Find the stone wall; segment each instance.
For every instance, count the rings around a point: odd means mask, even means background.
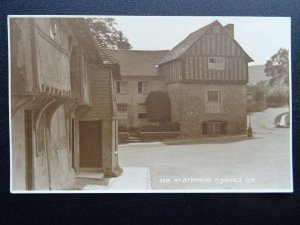
[[[180,83],[170,83],[166,85],[170,100],[171,104],[171,120],[172,122],[176,122],[181,121],[182,102],[181,100],[182,98],[181,93],[182,85],[184,84]]]
[[[222,84],[186,84],[180,83],[182,84],[174,84],[168,85],[168,91],[171,99],[172,111],[172,122],[180,121],[181,126],[181,130],[184,136],[201,137],[202,135],[202,123],[206,121],[223,121],[228,122],[228,135],[242,134],[246,132],[246,122],[247,118],[246,107],[246,85]],[[221,90],[221,113],[206,113],[205,106],[206,108],[206,94],[207,90]],[[181,98],[177,97],[181,95]]]

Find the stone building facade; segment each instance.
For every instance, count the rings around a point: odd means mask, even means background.
[[[98,46],[94,38],[90,35],[88,27],[83,19],[59,18],[31,18],[9,17],[10,31],[10,69],[11,93],[10,100],[12,169],[11,174],[12,182],[11,191],[36,190],[58,190],[70,188],[74,185],[76,174],[83,169],[88,169],[102,171],[107,177],[120,175],[121,170],[118,164],[117,137],[117,116],[114,87],[114,80],[119,79],[119,66],[113,58]]]
[[[155,84],[154,90],[161,90],[166,91],[169,95],[171,103],[171,118],[172,122],[179,122],[181,127],[182,135],[194,137],[228,135],[242,134],[246,132],[247,126],[247,117],[246,106],[247,100],[246,85],[248,81],[248,63],[253,61],[250,57],[234,39],[234,25],[230,24],[223,26],[217,20],[206,26],[192,33],[170,51],[164,52],[164,55],[153,64],[143,65],[153,68],[158,68],[155,72],[155,78],[159,84]],[[117,98],[118,104],[125,102],[130,106],[127,107],[134,107],[135,102],[130,102],[130,99],[136,99],[137,93],[133,91],[127,94],[126,99],[121,96]],[[126,69],[130,55],[128,50],[127,57],[114,57],[120,62],[121,68],[122,82],[128,79],[127,75],[123,74],[123,67]],[[141,73],[139,76],[131,77],[131,83],[146,79]],[[141,66],[142,57],[138,60],[130,62],[132,69],[136,66]],[[140,124],[133,122],[133,124]]]
[[[147,118],[147,111],[144,103],[149,93],[153,91],[165,90],[165,81],[164,77],[158,76],[158,62],[164,57],[168,51],[149,51],[127,50],[110,50],[109,53],[119,62],[121,71],[122,79],[116,81],[116,89],[115,89],[118,106],[118,117],[120,125],[128,127],[139,127],[143,125],[150,124],[149,120]]]

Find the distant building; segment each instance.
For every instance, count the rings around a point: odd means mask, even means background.
[[[137,127],[149,123],[145,103],[146,98],[150,92],[160,90],[165,90],[165,85],[166,81],[165,77],[158,76],[158,64],[168,51],[146,51],[124,50],[110,50],[109,53],[119,62],[122,73],[122,79],[117,81],[116,82],[116,93],[119,124],[128,127]]]
[[[234,25],[230,24],[223,26],[217,21],[214,22],[192,33],[169,52],[163,51],[161,55],[151,55],[150,52],[142,51],[140,56],[137,55],[139,51],[117,51],[110,53],[120,62],[121,70],[122,80],[118,81],[117,98],[119,112],[124,112],[124,117],[120,119],[127,119],[129,126],[140,126],[139,120],[146,116],[145,108],[141,106],[148,93],[153,90],[163,90],[168,93],[171,101],[171,112],[172,122],[179,122],[184,136],[192,136],[196,137],[205,136],[211,136],[239,134],[245,133],[247,120],[246,105],[247,98],[246,87],[248,80],[248,63],[253,61],[250,57],[234,39]],[[143,71],[152,70],[151,79]],[[144,88],[148,90],[146,94],[141,96],[140,90]],[[135,68],[139,68],[141,72],[135,72]],[[158,67],[157,74],[155,68]]]
[[[119,65],[106,53],[98,46],[89,32],[87,25],[83,19],[39,18],[10,18],[11,82],[11,110],[12,190],[54,190],[68,188],[74,184],[76,173],[83,169],[96,169],[102,171],[108,177],[120,175],[121,171],[118,165],[117,138],[117,116],[114,88],[114,80],[119,78]]]

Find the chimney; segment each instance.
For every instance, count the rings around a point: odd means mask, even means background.
[[[234,24],[228,24],[224,26],[224,27],[233,38],[234,38]]]

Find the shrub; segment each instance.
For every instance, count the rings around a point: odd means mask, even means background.
[[[287,104],[288,104],[289,101],[288,96],[285,95],[279,92],[274,92],[270,94],[266,97],[266,98],[267,105],[270,107],[278,107],[283,106]]]
[[[151,122],[169,122],[171,117],[171,105],[169,97],[167,93],[162,91],[154,91],[149,94],[146,99],[145,104],[146,104],[148,117]]]
[[[248,85],[247,88],[247,92],[249,92],[253,94],[252,97],[252,99],[248,109],[249,111],[256,112],[261,111],[267,108],[266,97],[265,99],[266,86],[265,82],[259,82],[258,84],[254,85]]]

